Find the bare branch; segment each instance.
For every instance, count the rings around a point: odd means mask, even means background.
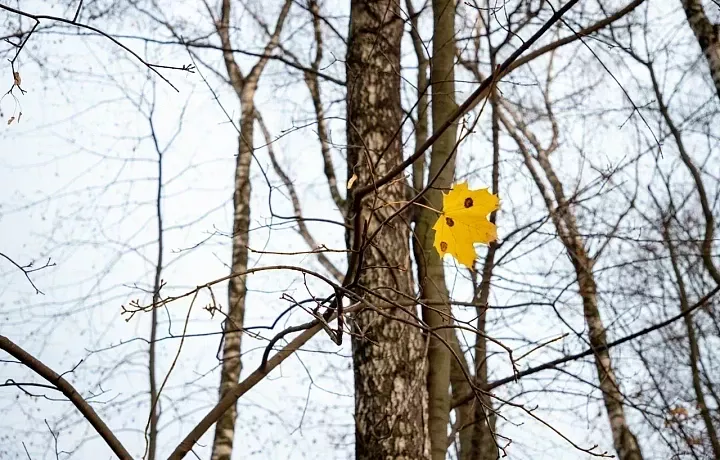
[[[68,24],[83,29],[87,29],[104,37],[127,52],[157,75],[174,89],[179,92],[179,91],[170,81],[157,70],[159,68],[192,72],[193,70],[192,66],[185,65],[178,67],[153,64],[147,61],[131,49],[109,34],[93,26],[76,22],[79,11],[76,13],[75,18],[71,20],[55,16],[33,14],[5,5],[0,4],[0,9],[25,17],[35,20],[35,25],[28,34],[17,49],[14,58],[10,61],[12,70],[14,77],[14,83],[9,92],[16,86],[20,87],[16,82],[14,64],[22,49],[31,37],[40,23],[44,20]]]
[[[60,375],[55,372],[39,360],[28,353],[5,336],[0,336],[0,348],[17,359],[23,364],[53,385],[69,399],[88,421],[118,457],[122,460],[133,460],[132,457],[115,435],[83,397],[79,394],[75,388]]]
[[[42,266],[34,268],[32,261],[29,265],[22,266],[17,263],[11,258],[3,253],[0,252],[0,257],[3,257],[20,270],[21,270],[36,292],[36,294],[45,294],[38,289],[29,275],[34,272],[41,270],[45,268],[57,265],[53,262],[52,264],[50,258],[48,258],[47,262]]]

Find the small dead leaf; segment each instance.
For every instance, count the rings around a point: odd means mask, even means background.
[[[355,174],[353,174],[349,180],[347,184],[347,187],[348,191],[352,187],[354,183],[357,179],[357,175]]]
[[[15,72],[13,73],[14,79],[14,84],[19,87],[21,84],[21,77],[19,72]]]
[[[22,115],[22,112],[19,112],[17,119],[18,124],[19,123]]]
[[[8,125],[12,124],[15,119],[15,117],[13,116],[8,119],[7,124]]]
[[[684,419],[688,418],[689,414],[686,408],[685,408],[681,406],[677,406],[675,407],[670,409],[669,411],[670,415],[678,419]]]

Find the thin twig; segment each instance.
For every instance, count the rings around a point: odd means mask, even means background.
[[[58,22],[89,30],[98,34],[109,40],[127,52],[157,75],[179,93],[179,90],[164,76],[156,68],[160,68],[193,72],[192,66],[184,65],[180,67],[165,66],[149,63],[134,51],[109,34],[97,28],[87,24],[77,23],[76,20],[79,13],[79,7],[73,20],[47,15],[39,15],[30,13],[5,5],[0,4],[0,9],[28,18],[32,19],[37,22],[17,49],[15,56],[10,62],[14,74],[15,73],[14,64],[20,52],[31,37],[42,20]],[[18,86],[14,84],[13,87]]]
[[[33,264],[32,262],[26,266],[22,266],[17,263],[10,257],[0,252],[0,257],[3,257],[20,270],[21,270],[29,282],[35,290],[37,294],[43,294],[34,283],[29,274],[43,269],[48,267],[55,266],[55,263],[51,263],[51,259],[49,257],[47,261],[43,266],[35,268],[31,268]]]

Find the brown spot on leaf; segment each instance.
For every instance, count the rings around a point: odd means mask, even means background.
[[[448,246],[446,242],[442,241],[440,244],[440,247],[441,251],[446,252]]]
[[[454,220],[452,218],[446,217],[446,222],[449,227],[455,226],[454,225]]]
[[[465,208],[469,208],[473,206],[474,203],[472,198],[470,197],[469,197],[464,200],[464,206]]]

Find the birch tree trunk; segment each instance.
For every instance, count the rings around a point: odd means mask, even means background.
[[[233,201],[234,206],[232,246],[232,272],[241,273],[247,270],[248,256],[248,235],[250,216],[250,198],[251,194],[250,171],[254,125],[254,108],[251,99],[241,106],[241,130],[235,174]],[[241,354],[241,342],[245,311],[246,286],[244,275],[229,279],[228,296],[228,313],[224,323],[224,340],[223,344],[220,391],[221,400],[238,381],[242,369]],[[229,460],[232,453],[237,412],[235,404],[219,418],[217,423],[211,458],[215,460]]]
[[[254,146],[254,133],[255,111],[254,98],[260,77],[269,58],[265,57],[260,58],[247,75],[243,75],[232,54],[232,43],[229,32],[230,0],[223,0],[220,19],[216,25],[224,51],[223,56],[229,82],[238,97],[241,109],[239,133],[238,153],[234,179],[232,253],[231,269],[233,273],[242,273],[247,270],[248,256],[251,186],[250,179],[250,167]],[[220,400],[238,383],[242,368],[241,355],[241,343],[245,312],[245,302],[247,290],[245,276],[235,276],[229,279],[228,294],[228,313],[224,322],[221,376],[219,395]],[[237,409],[235,404],[218,419],[212,449],[212,460],[230,460],[232,455]],[[278,16],[275,28],[266,46],[264,55],[269,56],[279,42],[279,36],[291,5],[291,0],[286,0]]]
[[[424,344],[420,330],[414,326],[414,307],[399,307],[395,302],[407,303],[413,296],[408,224],[402,215],[383,227],[363,255],[358,281],[359,291],[376,309],[368,308],[355,314],[352,344],[355,384],[356,458],[364,460],[389,459],[425,459],[430,455],[425,421],[427,411]],[[402,116],[400,93],[400,45],[404,26],[398,3],[393,0],[352,0],[351,5],[350,28],[346,61],[347,81],[347,105],[348,181],[353,174],[357,175],[356,187],[372,184],[373,177],[381,176],[402,161],[401,138],[398,134]],[[382,187],[364,198],[361,204],[361,221],[368,227],[353,229],[365,235],[372,234],[388,216],[394,212],[405,198],[406,182],[401,178]],[[379,299],[374,293],[387,298],[390,302]],[[349,234],[348,241],[358,241]]]

